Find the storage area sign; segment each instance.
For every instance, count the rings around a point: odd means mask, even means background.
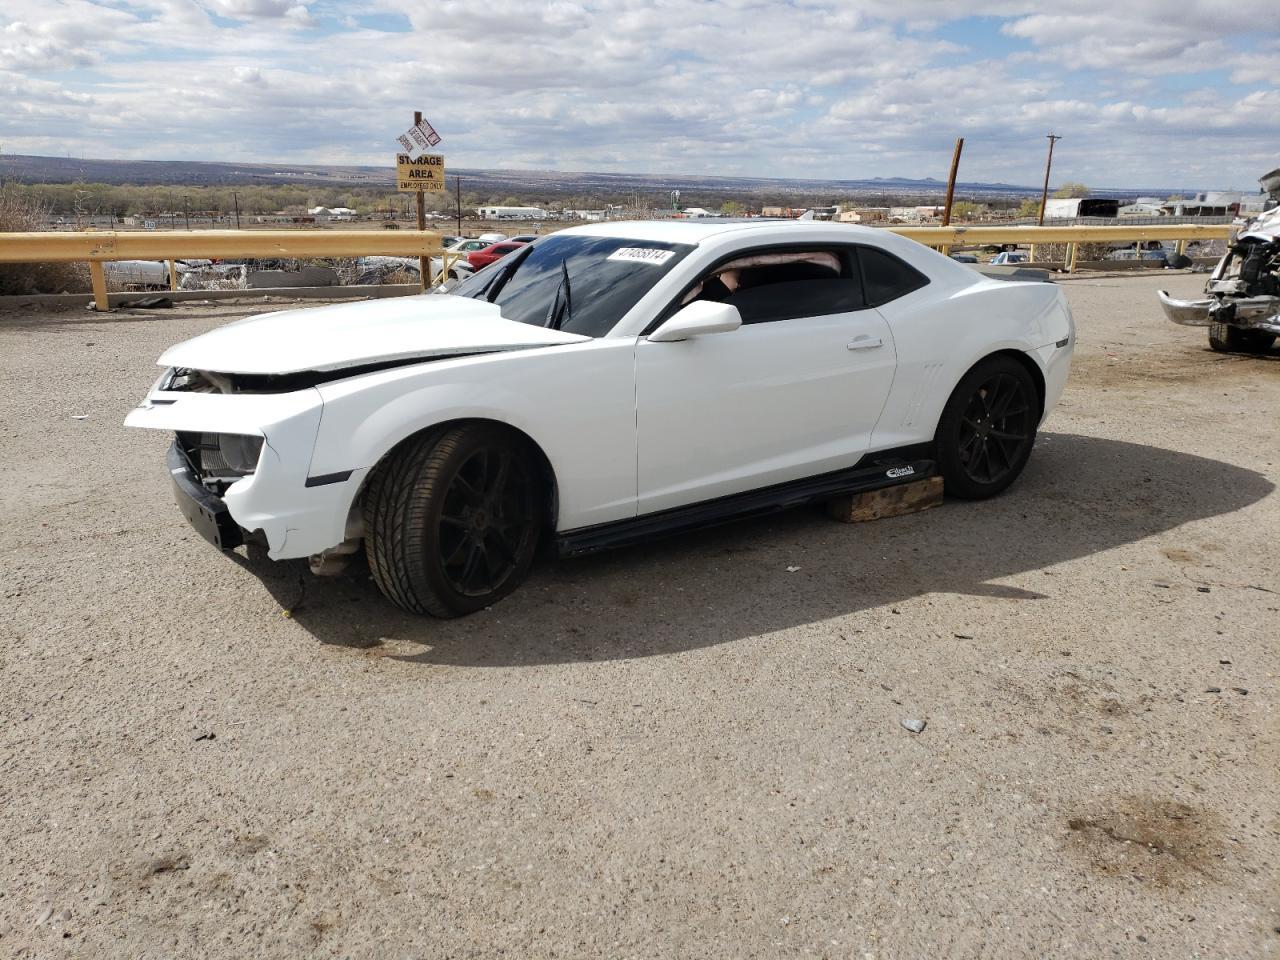
[[[396,170],[397,190],[402,192],[441,191],[446,190],[444,159],[443,155],[424,154],[415,158],[407,154],[398,154]]]

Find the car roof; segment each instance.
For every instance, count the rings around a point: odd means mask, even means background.
[[[785,219],[747,218],[739,219],[723,218],[709,218],[694,220],[608,221],[567,228],[559,234],[602,236],[648,241],[698,244],[712,237],[733,233],[778,235],[793,227],[829,231],[834,235],[852,238],[877,233],[873,228],[821,221],[804,221]]]

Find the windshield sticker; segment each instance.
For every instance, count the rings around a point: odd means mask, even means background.
[[[607,260],[639,262],[661,265],[674,256],[674,251],[669,250],[646,248],[619,248],[607,257]]]

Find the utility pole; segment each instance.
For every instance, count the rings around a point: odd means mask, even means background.
[[[417,227],[420,232],[425,232],[426,226],[423,190],[419,189],[415,192],[416,202]],[[425,256],[420,256],[420,281],[424,291],[431,280],[429,258]],[[416,127],[422,120],[422,111],[414,111],[414,126]]]
[[[455,177],[455,191],[456,209],[457,231],[458,237],[462,236],[461,198],[461,177]]]
[[[190,229],[189,214],[189,197],[184,195],[184,214],[185,228],[188,232]]]
[[[1052,161],[1054,145],[1057,140],[1062,139],[1062,136],[1051,133],[1046,137],[1049,141],[1049,148],[1041,202],[1039,210],[1038,225],[1043,227],[1047,200],[1047,192],[1049,183]]]
[[[957,179],[958,167],[965,139],[961,137],[956,140],[949,177],[942,222],[943,227],[950,224],[956,179]]]
[[[240,230],[240,214],[238,204],[238,194],[233,191],[233,198],[235,217],[235,229]]]

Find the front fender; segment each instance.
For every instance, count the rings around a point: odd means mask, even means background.
[[[370,409],[359,403],[327,402],[312,459],[312,472],[319,474],[335,473],[348,469],[371,468],[389,451],[409,437],[438,424],[461,419],[484,419],[505,423],[533,437],[533,425],[519,413],[519,397],[500,386],[492,387],[489,395],[480,401],[463,385],[443,383],[419,385]]]
[[[634,340],[604,339],[583,343],[424,363],[381,371],[319,386],[325,405],[311,462],[311,474],[331,474],[372,468],[401,441],[437,424],[466,419],[484,419],[506,424],[529,436],[543,451],[557,479],[560,526],[581,526],[634,516],[636,507],[636,423],[634,377]]]

